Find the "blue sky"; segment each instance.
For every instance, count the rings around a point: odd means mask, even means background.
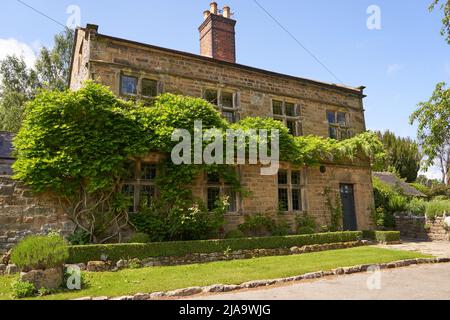
[[[367,127],[371,129],[391,130],[399,135],[416,137],[416,128],[408,124],[408,118],[418,102],[428,99],[437,83],[441,81],[450,82],[450,47],[439,34],[442,13],[438,11],[430,13],[428,7],[431,0],[339,0],[309,0],[280,0],[276,1],[258,0],[274,16],[346,84],[354,86],[364,85],[368,96],[365,100]],[[99,25],[101,33],[194,53],[199,53],[198,27],[202,21],[202,14],[209,6],[209,0],[162,1],[68,0],[22,0],[65,24],[69,16],[66,11],[70,5],[77,5],[81,10],[81,24],[94,23]],[[288,74],[329,82],[337,81],[315,61],[282,30],[251,0],[227,0],[224,2],[218,1],[220,7],[226,4],[230,5],[237,21],[237,58],[240,63]],[[3,0],[0,15],[0,58],[8,52],[21,52],[32,62],[34,52],[42,45],[51,45],[54,34],[62,30],[59,25],[41,16],[13,0]],[[381,30],[368,30],[366,23],[368,18],[367,9],[370,5],[377,5],[381,10]]]

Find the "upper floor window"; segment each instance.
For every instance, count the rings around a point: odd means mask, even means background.
[[[339,140],[343,140],[351,137],[351,131],[349,127],[348,114],[344,112],[334,111],[327,111],[327,118],[329,126],[329,137],[333,139]]]
[[[139,79],[135,77],[122,75],[121,78],[121,94],[126,95],[137,95],[138,80]]]
[[[220,89],[206,89],[204,92],[204,99],[217,107],[224,117],[228,122],[233,123],[239,121],[238,104],[239,106],[239,97],[238,93],[235,93],[228,91]]]
[[[207,176],[206,199],[207,207],[209,211],[213,211],[217,207],[217,203],[220,199],[224,197],[228,197],[229,206],[228,209],[228,213],[234,213],[238,212],[238,197],[236,192],[231,185],[227,184],[224,180],[220,178],[219,174],[215,173],[208,173]]]
[[[146,98],[151,98],[156,97],[159,93],[158,82],[157,80],[142,78],[140,79],[137,77],[125,75],[121,75],[120,86],[120,91],[121,95],[132,96],[140,96]]]
[[[123,193],[131,199],[129,212],[133,213],[138,212],[143,208],[151,206],[155,201],[157,194],[157,190],[155,184],[155,180],[157,177],[157,165],[146,163],[139,161],[128,162],[127,172],[122,190]]]
[[[303,196],[304,182],[302,176],[301,171],[291,170],[280,170],[278,174],[278,206],[280,211],[287,212],[299,212],[304,211]]]
[[[302,130],[300,114],[299,106],[294,103],[289,102],[280,100],[272,100],[272,111],[274,119],[283,122],[293,136],[298,136],[302,134]]]

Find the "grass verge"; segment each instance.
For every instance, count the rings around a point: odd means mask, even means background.
[[[364,264],[386,263],[406,259],[431,257],[419,253],[370,247],[359,247],[350,249],[327,251],[297,255],[258,258],[246,260],[240,260],[170,267],[159,267],[139,269],[129,269],[114,273],[110,272],[98,273],[86,273],[89,284],[88,288],[80,291],[64,292],[39,298],[40,299],[60,300],[71,299],[88,296],[107,296],[112,297],[135,294],[140,292],[147,293],[171,290],[195,286],[203,286],[215,284],[240,284],[247,281],[288,277],[321,270],[330,270],[336,268]],[[15,277],[2,276],[0,280],[0,300],[11,299],[11,284]]]

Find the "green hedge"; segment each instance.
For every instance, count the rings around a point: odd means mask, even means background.
[[[363,231],[363,238],[369,240],[371,240],[384,243],[395,242],[401,241],[400,240],[400,232],[398,231]]]
[[[113,261],[117,261],[123,259],[160,257],[181,256],[194,253],[208,253],[223,252],[229,249],[234,250],[270,249],[287,248],[297,246],[358,241],[362,238],[362,232],[338,232],[336,233],[328,233],[277,237],[257,238],[231,239],[181,242],[171,242],[140,244],[119,244],[76,246],[69,247],[70,256],[69,263],[85,263],[89,261],[97,261],[103,258]]]

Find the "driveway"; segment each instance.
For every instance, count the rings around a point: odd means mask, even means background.
[[[389,249],[394,249],[412,251],[420,252],[426,254],[432,255],[436,257],[450,257],[450,241],[442,242],[421,241],[413,240],[403,239],[401,244],[393,245],[379,245],[378,247]]]
[[[262,289],[248,290],[222,294],[192,297],[193,299],[206,300],[392,300],[450,300],[450,264],[437,264],[433,265],[420,265],[403,268],[383,270],[378,273],[365,273],[326,278],[284,286],[271,287]]]

